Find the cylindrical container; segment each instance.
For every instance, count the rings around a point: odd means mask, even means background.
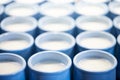
[[[0,0],[0,5],[2,5],[6,6],[13,2],[13,0]]]
[[[115,30],[114,32],[116,32],[116,36],[115,34],[116,38],[120,33],[120,16],[119,16],[115,18],[114,18],[113,22]]]
[[[25,32],[30,34],[34,37],[36,37],[37,33],[36,34],[37,24],[37,20],[35,18],[31,17],[7,17],[9,18],[5,18],[1,23],[1,28],[2,32]]]
[[[0,37],[0,52],[8,52],[17,54],[21,56],[25,59],[27,60],[32,54],[32,49],[34,42],[34,40],[32,36],[26,33],[3,33],[5,34],[1,34]]]
[[[88,3],[95,4],[104,3],[109,4],[107,3],[111,2],[111,0],[80,0],[85,2]]]
[[[61,32],[46,32],[48,33],[44,33],[38,36],[35,41],[35,45],[37,50],[36,49],[37,52],[42,51],[50,51],[48,50],[53,51],[59,51],[64,53],[68,55],[72,58],[74,54],[73,51],[74,51],[75,41],[74,37],[69,34]]]
[[[40,5],[44,3],[46,0],[15,0],[16,3],[29,4],[36,4]]]
[[[1,4],[0,7],[0,23],[1,21],[4,17],[3,18],[4,8]]]
[[[71,3],[69,4],[74,4],[75,0],[47,0],[50,2],[57,4],[64,4],[69,3],[67,4]]]
[[[72,4],[56,4],[49,2],[47,2],[43,4],[39,7],[39,10],[40,14],[44,16],[57,17],[69,16],[73,17],[74,15],[74,8]]]
[[[9,53],[0,53],[0,80],[25,80],[25,71],[24,71],[26,66],[26,62],[25,61],[22,57],[15,54]]]
[[[116,71],[117,61],[115,57],[109,53],[104,51],[96,50],[87,50],[89,51],[85,51],[81,52],[75,56],[73,61],[74,65],[74,80],[108,80],[109,77],[109,80],[116,80]]]
[[[75,14],[75,19],[79,16],[83,15],[84,16],[99,16],[108,15],[109,10],[106,4],[102,3],[104,4],[101,3],[97,4],[92,4],[83,2],[79,2],[75,4],[75,12],[74,16]],[[83,8],[83,6],[84,6],[84,7]]]
[[[81,16],[79,17],[78,17],[76,21],[77,29],[77,34],[78,34],[84,31],[102,31],[111,32],[111,31],[113,27],[112,20],[105,16]]]
[[[116,48],[115,55],[118,61],[117,72],[117,80],[120,80],[120,33],[117,38],[117,43]]]
[[[38,5],[26,4],[14,3],[12,3],[6,7],[5,10],[5,15],[8,16],[21,17],[26,17],[31,16],[36,18],[37,19],[41,18],[40,17],[40,15],[38,11],[39,6]]]
[[[114,49],[116,44],[116,40],[114,36],[112,34],[105,32],[101,32],[95,31],[97,32],[84,32],[79,34],[76,39],[78,52],[86,50],[97,49],[106,51],[112,54],[114,54]]]
[[[45,52],[40,52],[36,54],[33,55],[33,57],[32,55],[28,61],[28,65],[30,70],[29,72],[30,74],[29,76],[30,80],[71,80],[70,77],[70,69],[72,62],[70,58],[66,55],[64,53],[53,51],[43,51]]]
[[[110,13],[109,16],[111,19],[114,19],[115,17],[120,15],[120,2],[115,1],[111,1],[113,2],[110,2],[108,6],[109,6]]]
[[[75,22],[73,18],[69,17],[61,17],[57,18],[53,17],[46,17],[48,16],[41,18],[40,19],[38,25],[39,25],[38,29],[39,27],[39,33],[47,32],[51,31],[49,32],[64,32],[74,35],[75,27]]]

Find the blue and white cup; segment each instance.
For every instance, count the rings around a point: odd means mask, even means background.
[[[44,3],[46,0],[15,0],[16,3],[27,4],[36,4],[40,5]]]
[[[0,52],[4,53],[2,52],[8,52],[17,54],[21,56],[26,60],[32,55],[32,50],[34,42],[34,40],[32,36],[26,33],[3,33],[5,34],[1,34],[0,37]]]
[[[35,18],[31,17],[8,17],[4,19],[1,23],[1,29],[3,33],[6,32],[25,32],[30,34],[35,38],[37,35],[36,31],[37,29],[37,20]]]
[[[38,26],[39,30],[39,33],[48,32],[65,32],[70,34],[74,36],[75,31],[74,33],[75,29],[75,22],[73,18],[69,17],[58,17],[60,18],[51,17],[45,16],[47,17],[40,18],[39,22],[38,23],[39,28]]]
[[[104,51],[96,50],[89,50],[81,52],[75,56],[73,61],[74,65],[74,80],[109,80],[107,79],[112,80],[116,80],[116,71],[117,61],[115,57],[109,53]]]
[[[64,53],[53,51],[42,51],[44,52],[39,52],[30,57],[28,61],[29,70],[31,71],[29,71],[30,75],[29,76],[30,80],[71,80],[70,77],[70,70],[72,63],[72,62],[69,56],[65,55]]]
[[[38,19],[40,18],[39,9],[38,11],[39,6],[37,5],[32,4],[34,5],[31,4],[24,4],[16,3],[12,3],[8,5],[5,9],[5,15],[8,16],[21,17],[30,17],[30,16],[35,18]]]
[[[120,33],[120,16],[119,16],[115,18],[114,18],[113,22],[114,26],[114,32],[117,32],[115,34],[116,38]]]
[[[35,41],[36,50],[37,52],[42,51],[58,51],[62,52],[66,54],[72,58],[74,54],[74,52],[75,40],[73,36],[67,33],[59,32],[47,32],[45,33],[44,33],[38,36]]]
[[[51,2],[57,4],[74,4],[75,2],[75,0],[48,0],[46,1]]]
[[[114,49],[116,44],[116,40],[114,36],[112,34],[105,32],[101,32],[97,31],[95,32],[91,32],[87,31],[89,32],[84,32],[79,34],[76,38],[78,52],[86,50],[93,50],[93,49],[97,50],[101,50],[106,51],[114,55]]]
[[[78,34],[85,31],[100,31],[111,32],[111,31],[113,27],[112,20],[109,18],[105,16],[81,16],[77,18],[76,21],[76,23],[77,27],[76,25],[77,29],[77,34]]]
[[[39,11],[42,16],[46,16],[55,17],[60,17],[69,16],[73,17],[74,15],[74,6],[71,4],[56,4],[51,2],[47,2],[43,4],[39,7]]]
[[[24,59],[20,56],[15,54],[9,53],[0,53],[0,80],[25,80],[25,73],[26,63]]]
[[[75,6],[75,15],[74,13],[75,17],[74,16],[75,20],[77,17],[82,15],[83,16],[99,16],[108,15],[109,11],[107,4],[102,3],[96,4],[86,3],[81,1],[81,2],[76,3]],[[84,6],[84,7],[83,8],[83,6]]]
[[[5,7],[14,1],[12,0],[0,0],[0,5],[4,5]]]
[[[4,6],[0,5],[0,23],[1,21],[4,17],[3,18],[4,12]]]
[[[120,15],[120,2],[115,1],[111,1],[113,2],[110,2],[108,6],[110,11],[109,16],[111,19],[114,19],[115,17]]]
[[[107,3],[111,2],[111,0],[80,0],[85,2],[88,3],[95,4],[104,3],[109,4]]]

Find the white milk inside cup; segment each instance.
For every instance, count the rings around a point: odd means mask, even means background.
[[[32,28],[31,24],[25,23],[14,23],[12,24],[6,25],[5,28],[7,31],[16,32],[23,32],[31,30],[33,27]]]
[[[103,22],[98,21],[94,22],[96,21],[87,21],[85,22],[81,22],[80,24],[80,28],[84,30],[93,31],[100,31],[108,29],[108,24]]]
[[[80,68],[84,70],[91,71],[96,71],[94,72],[99,71],[105,71],[110,69],[114,66],[113,65],[109,60],[102,58],[85,58],[87,59],[83,59],[78,62],[79,69]]]
[[[69,24],[61,23],[49,23],[45,25],[43,25],[43,29],[47,31],[66,31],[70,29],[70,25]]]
[[[18,3],[22,3],[27,4],[37,4],[43,2],[45,0],[14,0]]]
[[[32,8],[22,7],[17,7],[15,8],[14,8],[8,11],[8,15],[9,14],[13,16],[20,16],[21,17],[26,16],[30,16],[36,13],[34,11]]]
[[[13,0],[0,0],[0,4],[6,4],[12,1]]]
[[[38,71],[49,72],[54,72],[62,70],[67,66],[65,64],[59,61],[53,60],[44,60],[46,61],[42,61],[34,65],[33,68]]]
[[[27,47],[28,47],[29,44],[30,43],[25,40],[19,39],[12,39],[14,40],[1,41],[0,44],[0,49],[7,50],[18,50],[23,49]]]
[[[70,45],[70,43],[66,41],[60,40],[49,40],[42,43],[39,43],[40,45],[43,49],[52,50],[60,50],[68,48]]]
[[[20,63],[12,61],[4,61],[0,62],[0,75],[11,74],[12,74],[18,71],[22,68],[22,65]],[[14,47],[13,45],[12,47]]]
[[[109,1],[111,0],[82,0],[89,3],[104,3]]]
[[[95,16],[102,15],[106,14],[107,9],[104,9],[106,8],[101,5],[99,5],[95,4],[97,5],[91,4],[87,4],[79,3],[75,5],[75,10],[78,14],[88,16]],[[84,7],[83,8],[83,6],[84,6]]]
[[[102,49],[110,47],[112,44],[112,43],[109,39],[100,37],[88,37],[90,38],[85,38],[80,41],[80,45],[87,48],[94,49]]]

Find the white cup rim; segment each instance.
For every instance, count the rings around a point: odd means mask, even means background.
[[[0,53],[0,56],[5,55],[17,57],[20,59],[21,59],[22,63],[22,65],[21,69],[16,72],[8,74],[0,74],[0,76],[6,76],[13,75],[17,74],[17,73],[22,71],[25,70],[26,66],[26,62],[23,57],[20,56],[16,54],[12,53]]]
[[[14,0],[7,0],[7,2],[1,3],[0,1],[0,4],[4,5],[5,4],[12,2]]]
[[[117,65],[117,60],[113,55],[108,52],[99,50],[89,50],[80,52],[74,57],[73,62],[74,66],[77,67],[77,68],[87,72],[96,73],[107,72],[114,69]],[[82,69],[78,66],[76,61],[78,57],[78,56],[86,54],[93,52],[92,53],[94,52],[95,55],[95,52],[101,53],[107,55],[113,59],[114,60],[114,64],[112,68],[108,70],[102,71],[91,71],[83,69]]]
[[[57,51],[41,51],[43,52],[39,52],[31,56],[28,61],[28,67],[35,71],[44,73],[53,74],[51,73],[55,74],[53,73],[59,73],[64,71],[70,68],[72,64],[72,62],[69,56],[61,52]],[[47,72],[34,69],[31,62],[32,58],[33,58],[39,55],[46,54],[48,53],[51,54],[49,53],[54,54],[58,54],[64,56],[68,61],[68,63],[64,69],[57,71],[51,72]]]
[[[4,6],[0,5],[0,16],[4,11]]]
[[[74,14],[74,8],[72,4],[55,4],[51,2],[47,2],[43,4],[39,7],[39,13],[46,16],[52,16],[47,14],[46,13],[45,9],[46,10],[50,8],[59,7],[63,8],[63,7],[67,9],[67,11],[69,7],[69,13],[67,15],[63,15],[63,16],[67,16],[72,14],[73,12]],[[53,15],[52,17],[54,17]],[[60,17],[62,17],[61,15]]]
[[[94,4],[105,3],[109,2],[110,1],[112,0],[106,0],[102,2],[103,1],[99,2],[94,2],[88,1],[88,2],[85,0],[83,0],[84,2]]]
[[[70,28],[67,30],[62,30],[64,31],[68,31],[73,29],[74,27],[75,29],[75,22],[73,18],[69,17],[70,16],[56,18],[54,17],[44,16],[46,17],[41,17],[43,18],[39,19],[38,24],[38,28],[44,31],[47,31],[48,33],[48,30],[45,30],[43,26],[44,22],[46,22],[50,20],[50,19],[53,20],[51,19],[56,20],[58,19],[60,22],[62,19],[63,19],[70,22]],[[60,19],[61,20],[59,20],[59,19]],[[60,32],[61,32],[61,31],[60,30]]]
[[[120,33],[117,38],[117,41],[120,46]]]
[[[55,0],[47,0],[50,2],[57,4],[63,4],[70,3],[74,3],[76,1],[72,0],[67,0],[63,2],[61,2],[58,0],[58,2]]]
[[[86,19],[87,20],[89,19],[90,21],[90,18],[92,22],[92,19],[100,20],[103,21],[103,20],[109,23],[106,23],[109,25],[108,28],[107,28],[101,31],[103,31],[108,30],[112,28],[113,24],[111,19],[105,16],[81,16],[77,18],[76,21],[76,27],[79,29],[87,31],[88,30],[86,30],[82,28],[81,29],[80,22],[84,21],[84,23]],[[87,21],[86,21],[86,22],[87,22]]]
[[[30,41],[28,46],[22,49],[12,50],[1,49],[1,50],[10,51],[15,51],[24,50],[29,48],[34,44],[34,40],[32,36],[30,34],[26,33],[13,32],[6,32],[8,33],[4,33],[0,35],[0,39],[1,38],[5,36],[17,35],[20,36],[18,35],[25,36],[28,38],[29,38]]]
[[[40,46],[39,44],[39,40],[44,37],[46,37],[52,35],[60,35],[67,36],[69,39],[70,37],[71,43],[69,46],[69,47],[62,49],[61,49],[57,51],[62,51],[67,50],[75,46],[75,42],[76,44],[74,37],[71,35],[67,33],[61,32],[47,32],[45,33],[44,33],[40,35],[38,35],[38,36],[35,40],[35,45],[39,48],[44,49],[42,50],[47,50],[48,52],[48,49],[46,49]]]
[[[108,6],[104,3],[94,4],[86,3],[82,1],[83,2],[79,2],[75,4],[75,12],[78,14],[86,16],[89,16],[89,15],[83,14],[78,11],[77,8],[79,5],[93,5],[101,7],[105,10],[104,11],[101,15],[100,13],[99,16],[102,15],[100,16],[105,15],[109,12]],[[91,15],[90,16],[94,16],[95,15]],[[96,16],[98,16],[97,14]]]
[[[24,20],[26,20],[32,23],[29,24],[33,23],[32,24],[32,28],[26,31],[22,31],[24,32],[28,32],[33,30],[37,28],[37,20],[35,18],[31,17],[8,17],[2,20],[4,21],[1,21],[1,29],[8,32],[12,32],[12,31],[7,30],[5,25],[6,21],[7,23],[10,22],[17,20],[19,20],[18,22],[22,22],[20,23],[24,22],[25,24]],[[13,22],[13,24],[14,24],[14,23]],[[13,32],[14,32],[14,31],[13,30]],[[21,21],[20,20],[21,19]]]
[[[31,2],[26,2],[19,0],[15,0],[16,3],[27,4],[37,4],[42,2],[46,0],[39,0],[38,2],[34,2],[30,3]],[[34,1],[36,0],[32,0]]]
[[[17,7],[21,7],[21,6],[33,9],[34,10],[34,14],[30,15],[27,16],[33,16],[37,14],[38,12],[38,8],[40,7],[36,4],[25,4],[15,3],[16,2],[12,3],[7,6],[6,6],[5,10],[5,14],[12,16],[14,15],[9,14],[9,12],[12,8],[13,9]],[[26,15],[25,17],[27,17]],[[20,15],[20,17],[21,17],[21,16]]]
[[[80,38],[89,34],[90,36],[90,34],[94,34],[100,36],[100,34],[105,36],[109,36],[111,38],[112,42],[111,46],[104,48],[99,48],[101,49],[105,49],[103,50],[111,48],[116,45],[116,41],[115,37],[111,34],[106,32],[100,31],[85,31],[87,32],[83,32],[77,35],[79,36],[76,37],[76,41],[77,45],[78,45],[84,48],[88,49],[92,49],[93,48],[88,48],[80,44]],[[81,40],[82,40],[82,39],[81,38]]]
[[[115,28],[116,28],[120,30],[120,28],[118,24],[119,22],[120,24],[120,16],[116,16],[118,17],[114,18],[113,23]]]

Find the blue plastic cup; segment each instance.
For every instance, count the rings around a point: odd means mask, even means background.
[[[109,53],[104,51],[96,50],[87,50],[89,51],[85,51],[81,52],[75,56],[73,61],[74,65],[74,80],[109,80],[107,79],[112,80],[116,80],[116,71],[117,61],[115,57]],[[85,63],[85,60],[89,60],[90,59],[94,60],[95,57],[96,61],[97,59],[96,64],[98,60],[99,63],[99,59],[100,61],[100,63],[102,63],[102,59],[109,63],[111,66],[108,67],[108,66],[105,62],[103,63],[107,65],[103,65],[106,66],[106,69],[101,69],[104,67],[101,67],[97,69],[94,68],[90,69],[87,68],[88,67],[90,68],[89,65],[88,66],[84,67],[84,66],[82,67],[80,63],[80,62],[84,64],[88,64],[86,63],[88,62]],[[93,60],[93,62],[91,60],[91,64],[90,67],[91,66],[92,68],[92,64],[95,66],[97,65],[94,65],[95,64]],[[104,64],[101,64],[98,63],[97,68],[99,64],[99,67],[100,66]],[[83,60],[84,62],[82,62]],[[90,64],[90,63],[88,63],[89,64]]]
[[[81,1],[81,2],[76,3],[75,6],[75,15],[74,13],[75,17],[73,18],[77,19],[76,18],[82,15],[83,16],[103,16],[108,15],[109,11],[107,4],[102,3],[96,4],[86,3]],[[84,7],[83,8],[83,6],[84,6]]]
[[[44,33],[38,36],[35,40],[36,52],[43,51],[58,51],[62,52],[66,54],[72,58],[74,54],[74,52],[75,40],[73,36],[67,33],[59,32],[48,32]]]
[[[30,80],[70,80],[70,70],[72,62],[70,58],[66,55],[64,53],[53,51],[42,51],[44,52],[39,52],[30,57],[28,61],[29,71],[30,76],[29,74],[29,76]],[[51,71],[43,69],[40,70],[35,67],[33,67],[37,64],[45,62],[46,61],[56,61],[61,63],[64,64],[64,65],[65,66],[60,69],[55,70],[57,71],[51,70]],[[46,66],[47,69],[47,67],[53,69],[54,69],[55,65],[54,67],[50,67]]]
[[[24,4],[16,3],[12,3],[8,5],[5,9],[5,15],[8,16],[21,17],[30,17],[30,16],[35,18],[38,19],[40,18],[40,13],[39,15],[38,10],[39,6],[37,5],[32,4],[34,5],[31,4]]]
[[[5,53],[3,52],[13,53],[17,54],[21,56],[26,60],[32,55],[32,50],[34,42],[34,40],[32,36],[26,33],[12,33],[8,32],[10,33],[5,33],[0,35],[0,52]],[[18,48],[15,48],[15,44],[16,46]]]
[[[0,0],[0,5],[4,5],[5,7],[14,1],[12,0]]]
[[[116,44],[116,40],[114,36],[112,34],[105,32],[99,32],[95,31],[97,32],[84,32],[79,34],[76,38],[76,40],[78,52],[86,50],[98,49],[97,50],[99,49],[100,50],[106,51],[114,55],[114,49]]]
[[[120,16],[119,16],[115,18],[114,18],[113,22],[114,26],[114,30],[115,36],[116,38],[120,33],[120,25],[119,25],[120,23],[119,19],[120,21]]]
[[[105,16],[81,16],[77,18],[76,23],[77,27],[76,25],[77,29],[77,34],[78,34],[85,31],[100,31],[111,32],[113,27],[112,20],[109,18]]]
[[[119,7],[120,3],[116,1],[111,1],[113,2],[110,2],[108,6],[110,11],[109,16],[111,19],[114,19],[115,17],[120,15],[120,14],[119,10],[120,6]]]
[[[1,29],[3,33],[6,32],[25,32],[30,34],[35,38],[37,35],[36,31],[37,27],[37,20],[35,18],[31,17],[8,17],[4,19],[1,23]]]
[[[25,80],[25,73],[26,63],[24,59],[20,56],[15,54],[9,53],[0,53],[0,62],[5,62],[3,61],[8,62],[6,61],[12,62],[16,62],[20,64],[21,66],[21,68],[17,71],[13,73],[4,74],[0,74],[0,80]],[[11,66],[6,66],[9,67]],[[11,67],[11,69],[12,69],[12,68]]]
[[[73,17],[74,15],[74,6],[71,4],[55,4],[51,2],[47,2],[43,4],[39,7],[39,11],[41,15],[41,16],[45,16],[56,17],[60,17],[69,16]]]
[[[39,35],[40,33],[49,32],[65,32],[70,34],[74,36],[75,31],[74,33],[75,29],[75,22],[73,18],[69,17],[61,17],[57,18],[53,17],[46,17],[48,16],[41,18],[40,19],[38,23],[39,27],[38,26],[39,30]]]
[[[15,0],[16,3],[27,4],[36,4],[40,5],[44,3],[46,0]]]
[[[3,18],[4,8],[4,7],[5,6],[0,5],[0,23]]]

